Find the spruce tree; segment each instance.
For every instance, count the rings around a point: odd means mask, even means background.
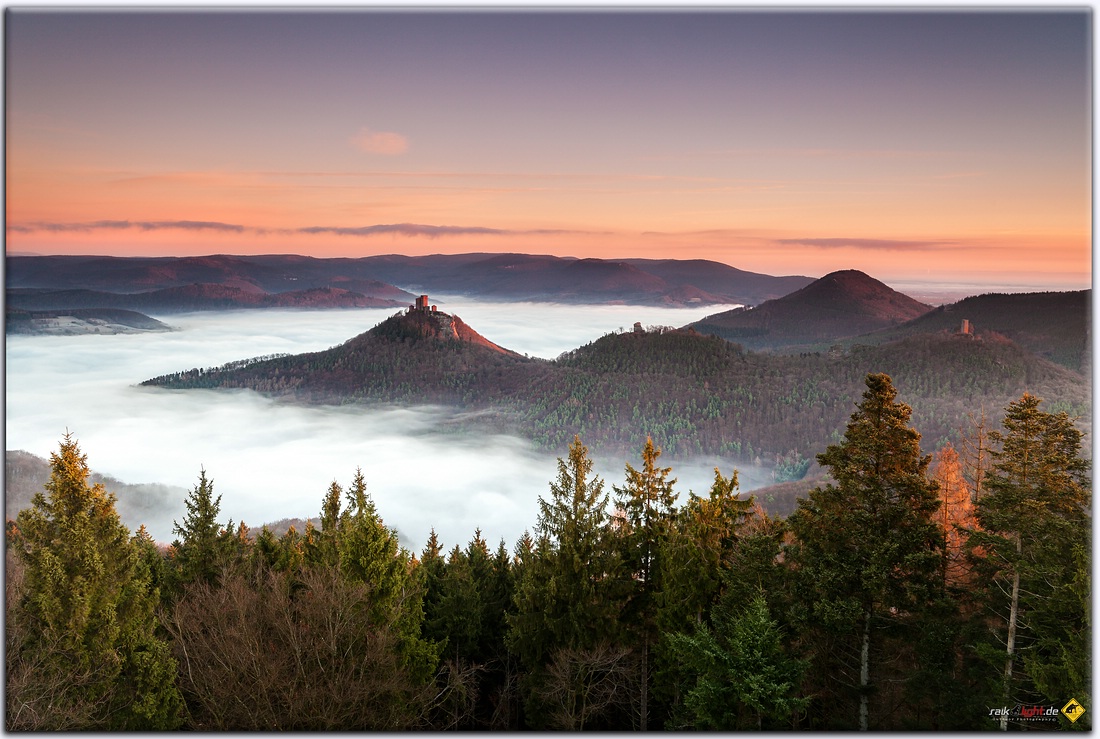
[[[828,469],[833,482],[813,490],[788,520],[796,542],[789,553],[801,586],[801,596],[807,603],[805,629],[814,634],[808,641],[834,651],[818,668],[832,681],[847,688],[859,707],[852,722],[840,725],[867,730],[872,726],[871,705],[880,666],[887,664],[891,655],[877,633],[900,632],[916,623],[916,615],[936,599],[942,588],[943,533],[933,518],[939,505],[936,485],[926,477],[930,457],[921,454],[919,433],[908,425],[912,409],[898,401],[889,375],[869,374],[862,400],[847,426],[843,441],[817,456],[820,464]],[[853,665],[845,655],[858,655]]]
[[[51,455],[51,474],[43,492],[35,494],[32,507],[21,512],[17,520],[18,537],[14,543],[25,564],[24,597],[19,604],[8,604],[10,618],[14,607],[26,629],[23,643],[7,645],[21,652],[34,654],[39,681],[61,687],[47,705],[28,706],[31,711],[64,714],[69,706],[78,705],[92,709],[83,713],[88,724],[76,728],[105,730],[132,729],[150,730],[175,728],[181,721],[182,700],[175,682],[176,665],[166,644],[157,637],[155,608],[159,599],[148,563],[147,537],[132,538],[115,511],[115,498],[100,485],[89,486],[87,461],[72,436],[66,433],[58,452]],[[88,680],[64,690],[70,675],[85,675]],[[9,695],[8,716],[13,715]],[[50,728],[49,720],[38,728]]]
[[[650,654],[658,639],[659,625],[657,621],[658,597],[662,589],[660,557],[670,533],[675,513],[675,478],[669,479],[671,468],[657,466],[661,451],[649,437],[642,453],[642,467],[639,471],[628,463],[626,467],[626,482],[624,486],[614,488],[619,515],[617,531],[623,566],[624,603],[623,620],[639,656],[640,684],[638,726],[642,731],[649,728],[649,691],[651,679]]]
[[[172,543],[177,580],[182,584],[196,581],[215,582],[219,571],[222,558],[220,551],[222,526],[217,519],[220,511],[221,496],[213,497],[213,481],[207,478],[205,469],[200,469],[200,480],[184,501],[187,512],[181,523],[173,521],[173,532],[178,538]]]
[[[346,492],[348,506],[341,515],[337,539],[339,570],[347,581],[366,584],[372,591],[372,619],[374,624],[392,629],[410,676],[415,681],[428,682],[433,675],[438,657],[437,647],[422,638],[424,585],[414,567],[411,556],[399,545],[397,533],[385,526],[366,490],[366,483],[361,470],[357,469],[353,482]]]
[[[738,539],[738,531],[753,503],[752,499],[742,500],[737,497],[738,477],[736,470],[729,479],[715,468],[715,477],[708,496],[701,497],[689,492],[688,501],[677,513],[660,553],[660,574],[661,590],[657,597],[656,620],[662,636],[658,639],[654,653],[653,697],[669,714],[682,697],[683,676],[678,659],[669,653],[666,635],[691,631],[707,619],[720,594],[722,580]]]
[[[692,632],[670,635],[670,644],[674,653],[693,676],[686,684],[684,706],[694,728],[717,730],[759,730],[765,728],[786,728],[792,715],[803,709],[809,701],[798,696],[801,677],[807,666],[807,662],[787,656],[779,624],[772,618],[765,597],[759,593],[745,609],[732,611],[726,597],[714,610],[713,625],[701,624]]]
[[[533,679],[533,700],[528,703],[530,711],[537,713],[539,681],[556,652],[566,649],[589,650],[613,640],[618,616],[610,589],[617,566],[616,556],[608,537],[608,497],[603,491],[603,480],[592,474],[593,463],[578,436],[570,446],[568,460],[558,459],[558,479],[550,484],[550,499],[539,497],[540,512],[533,551],[520,546],[517,556],[522,572],[516,584],[514,614],[509,614],[509,648],[519,657]]]
[[[1088,601],[1080,596],[1089,591],[1087,557],[1081,554],[1091,550],[1091,486],[1088,477],[1089,463],[1081,457],[1081,434],[1066,413],[1049,413],[1039,410],[1040,399],[1027,393],[1007,407],[1002,430],[989,434],[997,449],[991,453],[991,467],[983,479],[984,494],[977,503],[978,526],[969,536],[975,562],[988,586],[983,591],[985,606],[1001,645],[999,659],[989,646],[985,655],[1001,669],[1001,700],[1010,706],[1015,702],[1064,701],[1073,696],[1088,709],[1091,680],[1076,654],[1089,652]],[[1007,728],[1007,716],[1001,722],[1001,728]]]

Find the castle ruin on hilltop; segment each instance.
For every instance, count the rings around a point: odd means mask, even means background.
[[[459,334],[455,324],[455,317],[437,310],[437,305],[429,305],[429,299],[427,295],[420,295],[413,304],[406,309],[406,315],[425,314],[432,318],[442,337],[447,338],[459,338]]]
[[[420,295],[416,300],[414,304],[409,307],[405,313],[410,314],[416,312],[433,313],[437,312],[437,305],[429,305],[429,299],[427,295]]]

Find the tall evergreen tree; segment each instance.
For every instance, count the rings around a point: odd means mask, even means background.
[[[638,727],[643,730],[649,729],[649,691],[651,680],[651,652],[658,639],[659,625],[657,621],[658,595],[661,591],[660,554],[670,533],[675,513],[675,478],[670,479],[671,468],[657,466],[661,451],[649,437],[642,453],[642,467],[639,471],[628,463],[626,467],[626,482],[624,486],[614,488],[619,518],[618,534],[624,574],[625,596],[623,620],[638,651],[640,676]]]
[[[976,505],[979,528],[970,533],[969,543],[978,551],[975,561],[989,586],[984,591],[984,602],[1001,641],[1001,700],[1010,705],[1015,701],[1065,700],[1068,693],[1087,706],[1091,679],[1064,655],[1089,651],[1088,609],[1080,594],[1089,590],[1087,578],[1082,580],[1081,553],[1091,551],[1091,486],[1088,477],[1089,463],[1081,457],[1081,434],[1066,413],[1049,413],[1039,410],[1040,399],[1027,393],[1007,407],[1002,430],[989,435],[1000,448],[992,452],[992,465],[984,479],[984,493]],[[1000,728],[1007,728],[1007,717],[1003,718]],[[991,648],[986,653],[994,661]]]
[[[13,544],[26,565],[23,602],[9,605],[8,617],[16,616],[25,626],[23,642],[7,646],[18,653],[34,654],[39,683],[66,686],[69,675],[85,675],[88,680],[53,694],[50,705],[28,706],[29,710],[53,712],[63,716],[69,705],[87,705],[85,729],[174,729],[181,720],[182,701],[175,679],[176,665],[166,644],[157,637],[155,609],[159,597],[144,559],[144,538],[131,538],[115,510],[115,498],[100,485],[89,486],[87,461],[72,436],[66,433],[58,452],[51,455],[51,474],[43,492],[35,494],[32,507],[21,512],[17,520],[18,538]],[[7,716],[13,716],[10,694]]]
[[[723,578],[738,541],[739,530],[753,505],[753,499],[738,499],[738,476],[736,470],[728,479],[715,468],[715,477],[707,498],[690,493],[686,504],[679,509],[662,547],[659,558],[661,590],[657,595],[656,619],[661,636],[654,651],[653,702],[669,714],[681,698],[684,679],[679,660],[669,653],[666,635],[692,632],[696,626],[705,622],[720,595]]]
[[[338,535],[341,519],[341,499],[344,491],[337,482],[333,480],[323,501],[320,519],[321,530],[313,535],[314,544],[308,552],[307,559],[311,564],[324,564],[335,567],[338,562]]]
[[[367,584],[372,592],[372,617],[376,624],[387,624],[395,633],[410,676],[415,680],[428,681],[433,675],[438,657],[438,647],[422,639],[423,605],[423,585],[408,553],[399,544],[396,532],[386,527],[366,489],[366,482],[361,470],[357,469],[354,479],[346,494],[348,505],[341,518],[338,537],[339,570],[347,580]]]
[[[213,493],[213,481],[207,478],[205,469],[200,469],[199,483],[193,488],[184,502],[187,511],[182,523],[173,521],[173,533],[178,537],[172,544],[177,579],[182,583],[201,580],[212,584],[216,579],[222,562],[221,551],[223,525],[217,520],[220,511],[221,495],[215,497]]]
[[[603,491],[603,481],[592,474],[593,463],[579,437],[570,446],[568,460],[558,459],[558,479],[550,484],[550,499],[539,499],[540,512],[536,530],[537,541],[533,553],[517,552],[522,574],[516,585],[514,614],[509,614],[509,646],[536,680],[558,649],[589,649],[613,639],[618,615],[609,589],[617,566],[615,554],[608,539],[608,497]]]
[[[876,684],[875,670],[886,662],[885,645],[875,638],[878,632],[912,625],[913,616],[937,598],[942,586],[943,534],[933,517],[939,505],[935,484],[926,477],[930,457],[921,455],[919,433],[908,425],[912,409],[896,400],[896,391],[889,376],[875,373],[866,377],[867,390],[848,424],[843,441],[817,456],[820,464],[828,468],[834,483],[813,490],[788,520],[796,542],[790,552],[812,620],[803,625],[810,631],[828,631],[836,657],[820,667],[831,679],[850,687],[858,705],[857,715],[850,725],[865,731],[872,727],[871,700]],[[845,664],[844,654],[858,653],[857,664]],[[810,641],[829,646],[827,639],[811,637]]]

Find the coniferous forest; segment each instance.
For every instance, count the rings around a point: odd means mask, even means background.
[[[815,457],[827,474],[787,518],[772,516],[738,489],[737,470],[717,470],[709,492],[684,494],[651,439],[617,481],[596,477],[586,443],[576,436],[539,502],[539,515],[519,542],[487,542],[477,530],[466,543],[430,539],[421,552],[405,551],[375,505],[362,470],[333,470],[350,478],[317,492],[318,524],[277,535],[221,518],[215,470],[200,470],[170,547],[121,525],[113,495],[89,481],[89,463],[73,436],[61,439],[45,489],[6,527],[6,729],[11,730],[319,730],[581,729],[874,730],[1091,729],[1091,484],[1080,431],[1066,411],[1026,393],[930,456],[890,375],[871,374],[841,437]]]

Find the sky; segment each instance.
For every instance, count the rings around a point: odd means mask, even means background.
[[[926,281],[1072,289],[1091,287],[1092,135],[1092,10],[757,11],[711,8],[704,11],[334,11],[322,12],[81,11],[34,8],[8,11],[6,45],[6,227],[7,253],[149,255],[284,253],[335,256],[513,251],[583,257],[705,258],[756,272],[815,276],[855,267],[889,283]]]

